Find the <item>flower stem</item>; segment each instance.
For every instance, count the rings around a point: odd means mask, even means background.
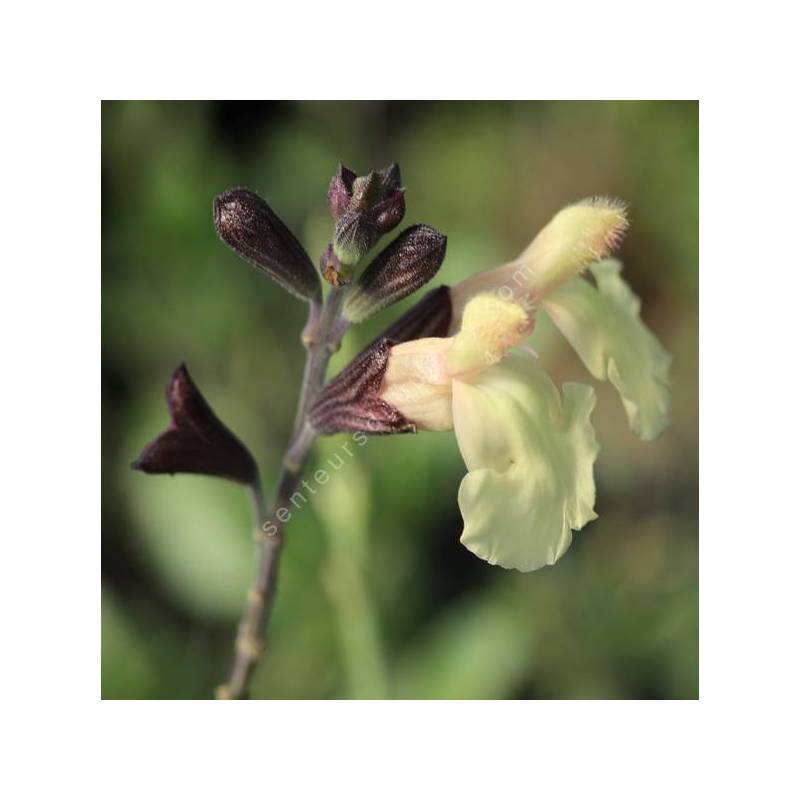
[[[228,682],[217,689],[217,699],[246,699],[251,678],[263,651],[264,637],[274,603],[280,557],[284,542],[285,522],[278,517],[278,509],[289,507],[291,495],[296,491],[316,434],[307,422],[308,411],[323,386],[329,360],[338,347],[345,327],[340,316],[345,289],[334,287],[328,295],[324,308],[313,302],[302,338],[307,354],[292,438],[283,458],[281,469],[269,508],[264,503],[260,479],[256,479],[251,489],[256,522],[257,560],[256,575],[249,591],[245,608],[240,621],[234,647],[234,661]]]

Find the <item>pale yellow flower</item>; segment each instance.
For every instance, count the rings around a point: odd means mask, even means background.
[[[668,373],[670,357],[639,318],[639,301],[620,276],[621,264],[605,258],[618,243],[628,225],[623,205],[617,201],[594,199],[571,205],[557,214],[515,261],[473,276],[451,290],[453,314],[449,337],[414,340],[392,347],[379,396],[419,429],[454,431],[468,471],[459,489],[459,504],[464,518],[463,545],[488,562],[527,571],[555,562],[568,548],[573,533],[595,517],[593,466],[598,449],[589,417],[596,402],[593,388],[577,384],[565,384],[562,394],[529,355],[507,352],[530,336],[538,311],[545,312],[568,339],[595,379],[609,379],[619,392],[632,429],[640,437],[651,440],[667,426],[669,402]],[[596,286],[580,276],[589,267]]]

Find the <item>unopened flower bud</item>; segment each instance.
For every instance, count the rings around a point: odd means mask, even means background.
[[[362,274],[346,300],[344,313],[348,320],[354,323],[360,322],[382,309],[408,296],[430,280],[437,272],[445,257],[447,238],[432,228],[424,225],[416,225],[405,230],[377,256]]]
[[[320,282],[310,258],[298,240],[263,199],[253,192],[243,188],[234,188],[214,199],[214,224],[220,238],[240,256],[281,285],[286,290],[298,297],[311,300],[319,298],[321,293]]]
[[[249,485],[256,480],[257,470],[256,463],[249,451],[240,441],[216,416],[192,380],[185,365],[181,364],[175,371],[167,388],[166,397],[171,420],[171,425],[146,447],[131,467],[146,473],[159,474],[192,473],[224,478]]]
[[[401,221],[405,212],[405,203],[398,164],[392,164],[378,172],[372,172],[365,176],[356,176],[354,172],[341,165],[331,182],[328,193],[329,207],[336,223],[333,240],[335,254],[344,267],[354,267],[376,243],[381,236],[395,228]]]

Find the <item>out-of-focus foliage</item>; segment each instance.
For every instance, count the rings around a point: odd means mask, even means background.
[[[643,317],[674,355],[672,425],[656,443],[642,443],[631,434],[615,391],[601,383],[594,420],[601,449],[596,468],[599,519],[580,531],[558,565],[525,575],[488,566],[462,548],[456,493],[464,468],[450,433],[370,439],[362,448],[343,435],[323,442],[313,458],[332,473],[291,519],[265,664],[256,676],[253,695],[266,698],[693,698],[698,694],[697,432],[698,110],[694,102],[407,103],[185,103],[111,102],[103,105],[103,696],[109,698],[208,698],[228,670],[233,634],[253,568],[250,510],[241,488],[208,478],[147,476],[131,471],[128,464],[168,420],[162,392],[173,369],[183,358],[216,412],[254,452],[270,485],[290,431],[304,354],[298,339],[306,308],[223,247],[213,232],[212,197],[241,184],[259,192],[295,231],[315,261],[332,234],[325,192],[339,159],[360,172],[399,161],[407,191],[406,225],[423,221],[448,235],[448,256],[435,282],[451,283],[516,255],[555,211],[572,200],[600,193],[628,201],[632,228],[621,252],[628,281],[643,300]],[[542,320],[531,342],[556,381],[592,381],[565,342]],[[357,327],[333,362],[335,371],[411,302],[414,297]]]

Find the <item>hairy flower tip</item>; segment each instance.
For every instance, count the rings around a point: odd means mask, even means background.
[[[379,395],[387,367],[392,341],[382,339],[363,351],[330,382],[321,393],[311,409],[309,419],[315,430],[325,435],[341,432],[362,432],[372,434],[389,434],[415,432],[415,426],[393,406],[381,399]]]
[[[267,275],[292,294],[302,299],[318,299],[321,294],[320,282],[310,258],[295,236],[259,195],[245,188],[233,188],[216,197],[213,206],[214,224],[219,237],[241,257]]]
[[[335,255],[345,267],[351,267],[358,263],[376,243],[380,237],[395,228],[401,221],[405,213],[405,201],[399,166],[393,163],[378,172],[372,172],[364,176],[356,176],[354,172],[340,164],[336,174],[331,182],[328,193],[329,208],[336,223],[333,241]]]
[[[353,323],[361,322],[380,310],[408,296],[430,280],[440,268],[446,253],[447,238],[434,229],[424,225],[415,225],[405,230],[377,256],[362,274],[346,301],[344,309],[345,316]]]
[[[240,441],[216,416],[192,380],[183,362],[174,372],[167,388],[166,397],[171,420],[171,425],[146,447],[131,467],[149,474],[193,473],[223,478],[246,484],[253,483],[257,475],[256,463],[249,451]]]
[[[625,203],[605,197],[595,197],[580,201],[559,211],[519,258],[529,272],[534,293],[540,296],[556,288],[584,270],[591,264],[604,258],[619,246],[628,227]]]
[[[600,260],[606,257],[620,246],[629,226],[627,205],[623,200],[606,196],[595,196],[582,201],[577,205],[585,205],[602,211],[606,215],[606,225],[604,233],[604,239],[598,248],[601,254],[596,260]]]

